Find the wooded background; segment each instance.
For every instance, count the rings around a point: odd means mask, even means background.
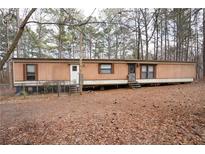
[[[60,8],[58,9],[39,9],[33,10],[32,15],[26,23],[22,35],[10,57],[15,57],[52,58],[79,58],[80,54],[80,49],[82,50],[83,58],[122,59],[158,60],[173,61],[192,61],[197,63],[197,79],[203,79],[203,58],[205,61],[204,37],[205,13],[205,9],[183,8],[164,9],[157,8],[149,9],[145,8],[127,9],[124,8],[120,9],[100,9],[95,17],[93,14],[96,10],[94,8],[92,13],[88,17],[83,14],[82,10],[71,8],[68,9]],[[0,9],[0,59],[2,60],[5,56],[20,28],[22,28],[22,22],[31,9]]]

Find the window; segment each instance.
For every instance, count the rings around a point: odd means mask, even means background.
[[[100,64],[99,69],[99,73],[104,74],[112,74],[113,72],[112,68],[113,70],[112,65],[113,64]]]
[[[148,68],[148,77],[147,75],[148,79],[150,79],[154,78],[154,66],[153,65],[149,65]]]
[[[146,65],[142,65],[141,68],[141,74],[142,72],[141,77],[142,79],[146,79],[147,77],[147,66]]]
[[[153,79],[154,77],[154,65],[142,65],[141,68],[141,78],[144,79]]]
[[[31,80],[36,80],[36,65],[34,64],[27,64],[26,67],[26,80],[33,81]]]
[[[77,71],[77,66],[72,66],[72,71]]]

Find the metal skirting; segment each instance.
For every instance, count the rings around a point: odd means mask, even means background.
[[[139,79],[135,81],[140,84],[145,84],[160,83],[178,83],[193,82],[193,78],[183,78],[179,79]],[[112,85],[117,84],[128,84],[128,80],[88,80],[90,81],[86,80],[88,81],[84,81],[84,85],[110,85],[114,84]]]
[[[14,82],[14,86],[37,86],[52,85],[56,85],[60,84],[61,85],[69,85],[74,84],[69,81],[65,80],[63,81],[20,81]]]
[[[83,83],[83,85],[106,85],[121,84],[126,84],[129,82],[126,80],[85,80]]]
[[[72,85],[73,83],[69,81],[17,81],[19,82],[14,82],[14,86],[35,86],[52,85],[59,85],[57,84],[64,85]],[[177,79],[137,79],[136,82],[142,84],[162,83],[178,83],[193,82],[193,78],[183,78],[179,79],[179,78]],[[118,84],[116,85],[124,84],[128,84],[128,80],[84,80],[83,83],[83,85],[113,85]]]
[[[193,82],[193,78],[179,78],[181,79],[178,78],[176,79],[143,79],[135,80],[139,83],[145,84],[158,83],[179,83],[184,82],[182,83],[189,82]]]

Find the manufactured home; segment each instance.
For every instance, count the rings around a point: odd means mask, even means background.
[[[124,85],[135,82],[140,84],[167,83],[178,83],[193,82],[196,76],[196,68],[195,63],[191,62],[182,62],[160,61],[129,60],[98,59],[83,59],[82,64],[83,86],[108,85]],[[58,81],[63,81],[65,85],[79,84],[79,59],[54,59],[32,58],[13,58],[10,62],[11,82],[14,87],[29,86],[41,86],[47,82]]]

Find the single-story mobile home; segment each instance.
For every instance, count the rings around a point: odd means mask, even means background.
[[[141,84],[162,83],[180,83],[191,82],[195,79],[196,75],[196,68],[195,63],[191,62],[182,62],[160,61],[129,60],[98,59],[83,59],[82,64],[83,86],[90,85],[115,85],[128,84],[134,82]],[[12,75],[11,81],[14,87],[23,86],[21,85],[28,86],[43,85],[44,83],[52,81],[63,81],[67,85],[75,84],[79,84],[79,59],[60,59],[26,58],[13,58],[10,62],[10,68]]]

